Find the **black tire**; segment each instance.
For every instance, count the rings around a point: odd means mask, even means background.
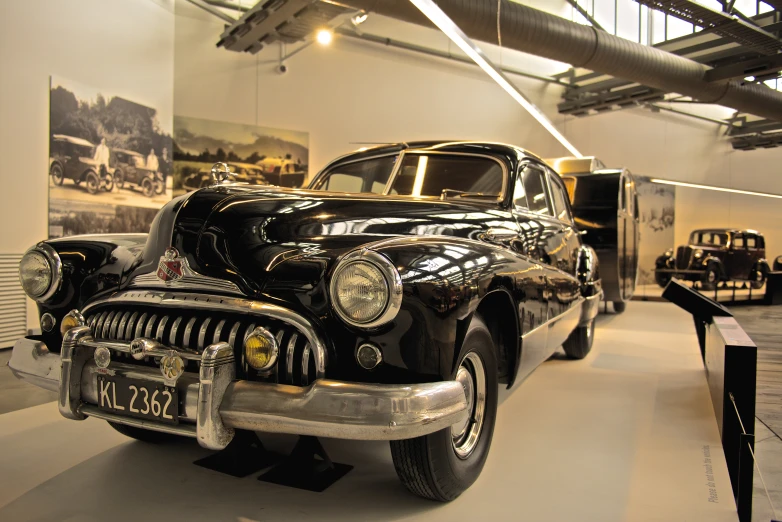
[[[480,474],[488,456],[495,423],[498,400],[498,377],[496,348],[484,321],[477,314],[473,318],[466,334],[459,359],[460,363],[452,378],[456,379],[461,370],[472,376],[467,378],[474,384],[470,387],[463,383],[465,390],[473,389],[471,407],[480,404],[475,389],[480,387],[480,379],[475,376],[481,371],[474,366],[473,360],[480,363],[484,380],[485,398],[481,425],[476,419],[480,414],[473,410],[461,436],[453,436],[453,426],[418,438],[390,442],[392,456],[395,468],[401,482],[412,493],[428,499],[444,502],[452,501],[473,484]],[[456,451],[463,452],[461,457]],[[469,440],[476,440],[471,445]]]
[[[159,195],[164,193],[165,191],[165,181],[161,180],[156,180],[155,184],[155,194]]]
[[[665,288],[672,278],[669,274],[663,273],[655,272],[655,281],[661,288]]]
[[[96,194],[100,191],[101,185],[100,179],[96,172],[91,171],[86,174],[85,179],[85,184],[87,191],[91,194]]]
[[[567,357],[571,359],[583,359],[588,355],[592,347],[594,339],[594,334],[595,318],[588,325],[577,327],[563,344],[563,348]]]
[[[113,191],[114,185],[114,180],[112,175],[108,174],[103,177],[103,189],[108,192],[109,192]]]
[[[619,314],[623,313],[626,309],[627,303],[624,301],[614,301],[613,304],[614,313]]]
[[[154,184],[149,178],[145,178],[142,182],[141,186],[144,196],[152,198],[155,194],[155,189]]]
[[[126,436],[143,442],[156,444],[161,443],[168,443],[183,439],[183,437],[172,434],[149,430],[112,422],[107,422],[110,426],[120,433]]]
[[[118,189],[122,189],[124,186],[124,175],[121,171],[117,170],[114,175],[114,182]]]
[[[705,291],[713,291],[717,286],[719,282],[720,278],[718,269],[715,265],[711,264],[707,268],[702,275],[700,281],[701,285],[701,289]]]
[[[762,288],[766,281],[768,267],[763,265],[759,265],[754,268],[750,274],[750,279],[749,283],[752,289],[758,289]]]
[[[61,165],[56,163],[51,166],[50,173],[55,184],[61,186],[64,180],[64,176],[63,169]]]

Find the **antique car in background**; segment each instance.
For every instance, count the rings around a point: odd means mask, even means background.
[[[678,247],[675,253],[672,248],[656,259],[655,278],[658,285],[664,288],[673,277],[699,283],[702,290],[714,290],[720,281],[748,281],[752,288],[758,289],[763,286],[770,268],[765,257],[765,239],[759,232],[752,230],[718,229],[704,229],[692,231],[687,245]]]
[[[576,225],[584,232],[584,242],[594,248],[600,261],[602,283],[605,301],[612,301],[615,313],[622,313],[634,294],[639,272],[639,259],[640,227],[638,198],[634,176],[626,169],[608,169],[595,157],[579,158],[562,158],[546,160],[561,176],[567,189]]]
[[[50,141],[49,172],[55,185],[62,185],[65,178],[70,179],[77,185],[84,182],[89,194],[96,194],[102,190],[109,191],[113,190],[114,184],[112,174],[109,170],[101,169],[99,163],[93,159],[95,154],[95,144],[81,138],[58,134],[54,134]]]
[[[162,175],[158,172],[146,168],[146,163],[145,158],[142,154],[132,151],[120,149],[111,149],[111,165],[114,169],[114,182],[118,188],[123,188],[127,183],[130,188],[137,188],[141,190],[144,195],[151,198],[156,194],[162,193],[164,189]]]
[[[269,184],[261,168],[253,164],[232,162],[228,164],[231,174],[232,181],[239,183],[245,183],[253,185],[267,185]],[[213,177],[209,170],[203,169],[198,172],[186,177],[183,182],[183,186],[187,191],[191,191],[210,186],[213,182]]]
[[[306,176],[306,172],[301,169],[301,166],[289,158],[272,158],[266,157],[255,164],[260,167],[269,184],[289,188],[298,188],[302,186]]]
[[[26,293],[38,303],[42,333],[17,341],[9,365],[16,376],[60,394],[59,411],[69,419],[99,418],[130,437],[151,441],[178,435],[193,437],[204,447],[220,451],[242,430],[366,440],[389,440],[398,477],[413,494],[449,502],[476,481],[488,456],[497,413],[499,384],[512,388],[562,346],[568,358],[583,359],[592,347],[596,314],[602,292],[595,251],[584,244],[573,221],[563,181],[537,157],[514,146],[468,142],[422,142],[378,147],[342,157],[325,166],[306,191],[231,183],[225,163],[214,166],[216,183],[172,200],[156,216],[148,235],[80,236],[42,241],[26,253],[20,264],[20,278]]]

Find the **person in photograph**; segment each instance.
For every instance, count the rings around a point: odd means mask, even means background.
[[[158,172],[159,170],[159,161],[154,149],[151,149],[149,154],[146,159],[146,168],[151,171]]]
[[[170,166],[171,162],[168,155],[168,151],[165,146],[162,150],[161,164],[159,170],[162,176],[163,187],[164,191],[167,184],[167,180],[170,173]]]
[[[110,159],[110,150],[106,143],[106,139],[102,138],[99,145],[95,148],[94,161],[98,163],[101,177],[105,176],[108,170],[109,163]]]

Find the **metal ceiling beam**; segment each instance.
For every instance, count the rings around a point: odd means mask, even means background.
[[[583,7],[579,4],[577,0],[567,0],[568,3],[580,14],[594,27],[601,30],[605,30]]]
[[[731,144],[734,149],[739,150],[754,150],[758,148],[773,148],[782,146],[782,132],[768,135],[764,134],[745,136],[731,139]]]
[[[677,18],[694,24],[700,27],[711,29],[716,33],[731,39],[762,54],[771,55],[782,50],[782,42],[772,34],[767,32],[752,24],[735,18],[728,14],[710,9],[691,0],[634,0],[639,4],[644,5],[652,9],[666,13]]]
[[[756,134],[782,130],[782,123],[771,120],[764,120],[746,121],[746,118],[731,119],[732,124],[727,134],[730,136],[741,136],[751,134]],[[736,124],[737,121],[742,121],[742,124]]]
[[[774,56],[765,56],[722,67],[715,68],[706,72],[706,80],[712,82],[725,80],[735,78],[744,78],[748,76],[762,76],[782,70],[782,54],[778,54]]]
[[[662,100],[665,95],[663,91],[640,85],[631,88],[614,91],[606,91],[562,102],[558,105],[558,109],[561,114],[568,114],[576,116],[584,115],[594,111],[603,111],[635,107],[645,102]]]

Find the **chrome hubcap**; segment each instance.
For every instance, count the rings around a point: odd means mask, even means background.
[[[716,274],[712,271],[709,271],[708,276],[708,281],[710,282],[714,282],[716,278]]]
[[[484,367],[480,357],[472,351],[464,357],[456,374],[456,380],[462,384],[467,401],[468,418],[464,422],[456,424],[451,427],[451,434],[454,451],[458,457],[464,459],[468,457],[475,448],[481,432],[484,420],[486,397],[486,383]]]

